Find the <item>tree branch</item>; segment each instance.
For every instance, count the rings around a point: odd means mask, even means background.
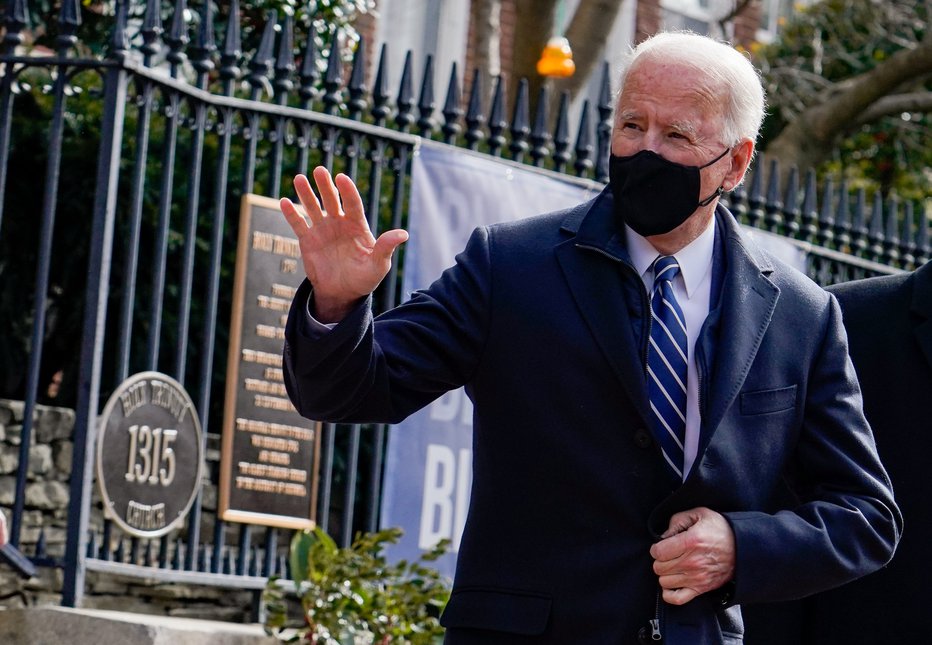
[[[888,59],[871,70],[846,81],[847,88],[835,96],[833,100],[813,107],[800,116],[808,119],[812,125],[812,131],[822,142],[827,142],[851,122],[857,120],[863,112],[879,99],[909,79],[932,72],[932,39],[926,38],[914,49],[898,51]]]
[[[900,50],[869,71],[845,80],[828,89],[824,95],[825,99],[804,110],[792,121],[768,144],[766,151],[770,156],[780,159],[784,165],[795,164],[800,167],[817,166],[830,151],[836,138],[861,121],[866,113],[889,93],[907,82],[932,72],[932,30],[928,30],[925,38],[913,48]]]
[[[926,91],[886,96],[878,100],[862,113],[854,125],[858,126],[875,121],[886,116],[897,115],[906,112],[932,112],[932,91]]]

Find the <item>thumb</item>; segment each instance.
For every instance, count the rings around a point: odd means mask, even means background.
[[[683,532],[687,530],[698,522],[700,518],[698,513],[694,509],[677,513],[671,516],[667,530],[661,536],[662,540],[668,538]]]
[[[408,239],[408,233],[402,229],[394,229],[382,233],[376,241],[373,251],[373,255],[382,260],[389,260],[397,247]]]
[[[662,597],[665,602],[674,605],[683,605],[690,601],[699,595],[696,590],[686,587],[682,588],[672,589],[662,589]]]

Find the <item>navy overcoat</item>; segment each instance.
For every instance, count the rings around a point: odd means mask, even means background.
[[[683,485],[672,482],[650,430],[645,375],[647,294],[627,255],[608,190],[595,199],[570,210],[476,230],[454,266],[412,300],[374,319],[366,300],[330,332],[319,336],[308,323],[309,283],[299,289],[287,323],[284,357],[286,386],[301,414],[324,421],[398,422],[447,391],[464,385],[474,404],[473,479],[469,511],[459,552],[452,596],[442,618],[449,644],[545,643],[559,645],[638,643],[638,632],[656,616],[666,644],[740,643],[743,629],[738,602],[790,599],[843,583],[887,563],[898,540],[901,520],[865,418],[836,299],[747,240],[724,207],[715,213],[721,242],[721,289],[696,346],[700,376],[701,442],[696,463]],[[736,577],[730,593],[710,592],[679,608],[660,603],[649,550],[674,512],[702,505],[724,514],[734,531],[737,549]],[[782,494],[788,481],[795,496]]]

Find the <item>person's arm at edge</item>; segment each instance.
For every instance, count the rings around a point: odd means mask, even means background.
[[[759,512],[731,512],[723,514],[734,531],[736,553],[734,603],[789,600],[832,588],[876,570],[891,560],[904,523],[893,498],[891,483],[879,459],[870,429],[861,409],[860,392],[847,349],[840,309],[834,296],[829,296],[820,351],[811,369],[803,426],[797,449],[795,471],[810,482],[806,485],[801,506],[772,515]]]

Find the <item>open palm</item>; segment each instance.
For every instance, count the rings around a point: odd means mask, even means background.
[[[322,322],[335,322],[341,320],[358,301],[373,291],[390,270],[393,251],[409,237],[405,231],[398,229],[387,231],[377,239],[372,235],[365,216],[362,200],[354,183],[348,176],[340,174],[333,178],[325,167],[316,167],[312,173],[320,195],[320,202],[316,197],[306,176],[299,175],[293,180],[297,195],[310,221],[304,219],[292,201],[286,198],[281,199],[280,207],[299,242],[305,272],[314,289],[314,314]]]

